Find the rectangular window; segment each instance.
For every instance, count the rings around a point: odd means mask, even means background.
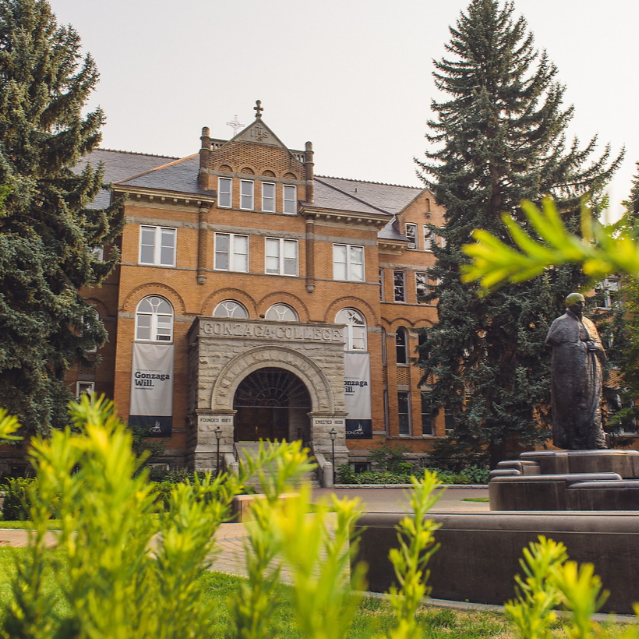
[[[232,206],[232,179],[228,178],[218,177],[218,207],[231,208]]]
[[[432,402],[431,393],[427,391],[421,391],[421,407],[422,429],[422,435],[434,435],[434,416]]]
[[[95,391],[95,382],[91,381],[78,381],[76,384],[76,398],[80,399],[82,395],[87,394],[92,395]]]
[[[389,433],[389,405],[388,407],[389,401],[388,390],[384,388],[383,393],[383,399],[384,421],[384,426],[386,433]]]
[[[283,185],[283,212],[286,214],[293,214],[293,215],[297,213],[297,191],[296,186],[292,185]]]
[[[247,180],[241,180],[240,203],[240,208],[244,210],[254,210],[254,182]]]
[[[398,405],[399,427],[399,435],[411,435],[410,422],[410,392],[400,391],[398,393]]]
[[[384,269],[379,269],[379,274],[380,296],[380,301],[384,301],[385,296],[384,277]]]
[[[405,226],[405,235],[409,240],[408,249],[417,249],[417,224],[407,223]]]
[[[432,251],[433,244],[435,243],[435,238],[434,234],[427,225],[423,225],[424,251]]]
[[[215,263],[214,268],[218,270],[248,272],[248,256],[249,240],[248,236],[220,233],[215,233]]]
[[[345,280],[351,282],[364,282],[364,246],[351,246],[348,244],[333,244],[333,279],[340,280]]]
[[[170,266],[174,267],[176,264],[176,241],[177,229],[173,228],[167,228],[156,226],[140,226],[140,241],[139,264]]]
[[[406,302],[405,277],[405,272],[400,270],[401,271],[394,271],[393,279],[394,287],[394,302]]]
[[[429,293],[428,278],[428,274],[425,272],[416,272],[415,275],[416,293],[416,297],[417,303],[421,303],[424,304],[429,303],[423,298]]]
[[[104,261],[104,246],[97,246],[90,249],[92,255],[95,260],[100,261]]]
[[[267,212],[275,212],[275,184],[271,183],[262,183],[262,211]]]
[[[266,238],[265,265],[265,273],[293,276],[298,275],[298,242],[295,240],[290,240],[279,238]]]
[[[360,246],[354,246],[342,244],[333,244],[333,257],[334,279],[339,280],[364,282],[364,248]]]
[[[446,434],[450,434],[454,431],[455,427],[455,422],[456,422],[454,410],[450,408],[445,408],[445,428]]]

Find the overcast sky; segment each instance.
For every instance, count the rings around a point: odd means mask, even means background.
[[[86,49],[94,56],[102,77],[90,104],[102,106],[108,115],[101,147],[181,157],[198,151],[201,126],[210,126],[212,136],[228,140],[233,130],[225,124],[236,116],[243,125],[253,121],[255,99],[262,99],[263,119],[289,148],[302,149],[307,140],[313,141],[317,174],[418,186],[413,158],[423,154],[431,100],[439,98],[432,77],[432,60],[442,58],[449,31],[470,0],[245,0],[241,2],[214,0],[49,0],[60,22],[75,25]],[[639,156],[639,127],[637,121],[639,54],[636,31],[639,20],[639,2],[632,0],[515,0],[516,12],[525,16],[539,48],[545,48],[559,70],[558,79],[567,86],[566,101],[577,109],[570,130],[584,142],[595,134],[616,151],[626,145],[626,159],[610,189],[615,211],[627,196]]]

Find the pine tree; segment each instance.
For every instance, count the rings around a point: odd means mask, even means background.
[[[621,289],[613,295],[613,305],[611,310],[603,314],[601,332],[606,338],[610,346],[607,352],[611,377],[605,389],[609,397],[610,412],[609,419],[609,429],[618,444],[624,440],[618,434],[624,432],[632,432],[636,430],[636,421],[639,417],[639,406],[634,405],[639,398],[639,282],[636,278],[620,277]],[[617,225],[619,229],[636,237],[639,233],[639,163],[637,163],[638,171],[633,180],[629,199],[624,202],[626,210],[624,215]]]
[[[424,161],[418,161],[424,182],[446,211],[444,228],[437,230],[446,244],[435,249],[437,264],[431,274],[438,283],[431,292],[438,301],[438,322],[426,331],[427,343],[419,352],[426,380],[432,382],[433,405],[445,408],[454,425],[453,441],[460,449],[489,450],[492,465],[504,457],[508,446],[528,446],[544,441],[549,433],[549,377],[550,351],[543,345],[550,322],[563,312],[563,298],[581,283],[574,269],[555,269],[527,284],[505,286],[485,299],[477,296],[477,286],[459,282],[459,266],[468,261],[459,248],[471,240],[471,230],[482,227],[505,239],[500,213],[507,212],[523,222],[518,206],[522,199],[537,201],[546,193],[555,197],[570,229],[577,228],[579,198],[585,194],[595,197],[620,163],[622,155],[609,162],[610,148],[593,160],[596,136],[582,150],[577,140],[567,146],[564,133],[573,113],[573,107],[563,108],[564,87],[555,80],[557,70],[545,53],[536,51],[524,17],[514,18],[514,3],[495,0],[473,0],[452,29],[446,49],[451,56],[434,63],[436,86],[450,98],[431,105],[437,117],[428,123],[430,147]]]
[[[67,423],[67,404],[70,394],[64,383],[65,374],[74,363],[89,364],[88,351],[105,343],[106,333],[94,310],[77,293],[82,286],[99,283],[112,271],[119,255],[113,250],[110,259],[100,262],[91,249],[113,241],[120,231],[121,221],[115,206],[102,210],[87,208],[102,187],[102,169],[88,166],[79,175],[71,170],[78,160],[98,145],[104,116],[99,108],[83,116],[82,109],[99,76],[91,56],[81,56],[79,35],[69,26],[59,26],[48,3],[43,0],[0,0],[0,180],[5,197],[0,214],[0,406],[19,416],[26,432],[44,432]]]

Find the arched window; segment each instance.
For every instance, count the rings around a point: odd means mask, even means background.
[[[396,344],[397,360],[397,364],[409,364],[408,353],[408,334],[406,328],[401,327],[396,330]]]
[[[278,303],[271,306],[267,311],[265,315],[265,319],[279,321],[299,321],[298,315],[293,308],[285,304]]]
[[[145,341],[152,341],[171,342],[173,330],[173,309],[170,303],[166,299],[155,296],[150,296],[142,299],[138,305],[136,313],[136,340]]]
[[[248,313],[245,307],[235,300],[224,300],[217,305],[213,313],[213,317],[248,319]]]
[[[337,313],[335,322],[339,324],[346,324],[345,333],[345,350],[365,351],[367,347],[366,342],[366,322],[364,317],[359,311],[350,308],[346,308],[341,310]]]

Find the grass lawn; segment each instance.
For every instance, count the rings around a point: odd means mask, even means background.
[[[423,639],[516,639],[518,635],[510,622],[502,614],[490,612],[462,611],[423,606],[418,614],[423,630]],[[204,591],[203,605],[211,612],[210,632],[202,638],[227,636],[231,625],[228,601],[237,588],[241,578],[221,573],[212,572],[202,577],[201,584]],[[388,602],[377,598],[365,598],[361,604],[358,615],[348,635],[349,639],[369,639],[388,636],[388,631],[393,625],[393,616]],[[292,589],[288,586],[280,586],[273,594],[279,604],[279,612],[275,620],[277,639],[302,639],[295,627],[294,614],[290,601]],[[13,557],[23,555],[27,550],[20,548],[0,547],[0,620],[3,606],[12,599],[10,583],[15,573]],[[59,597],[56,613],[64,615],[65,604]],[[565,635],[558,625],[552,637],[565,639]],[[602,639],[614,636],[605,633],[597,636]],[[56,588],[52,580],[49,588]]]

